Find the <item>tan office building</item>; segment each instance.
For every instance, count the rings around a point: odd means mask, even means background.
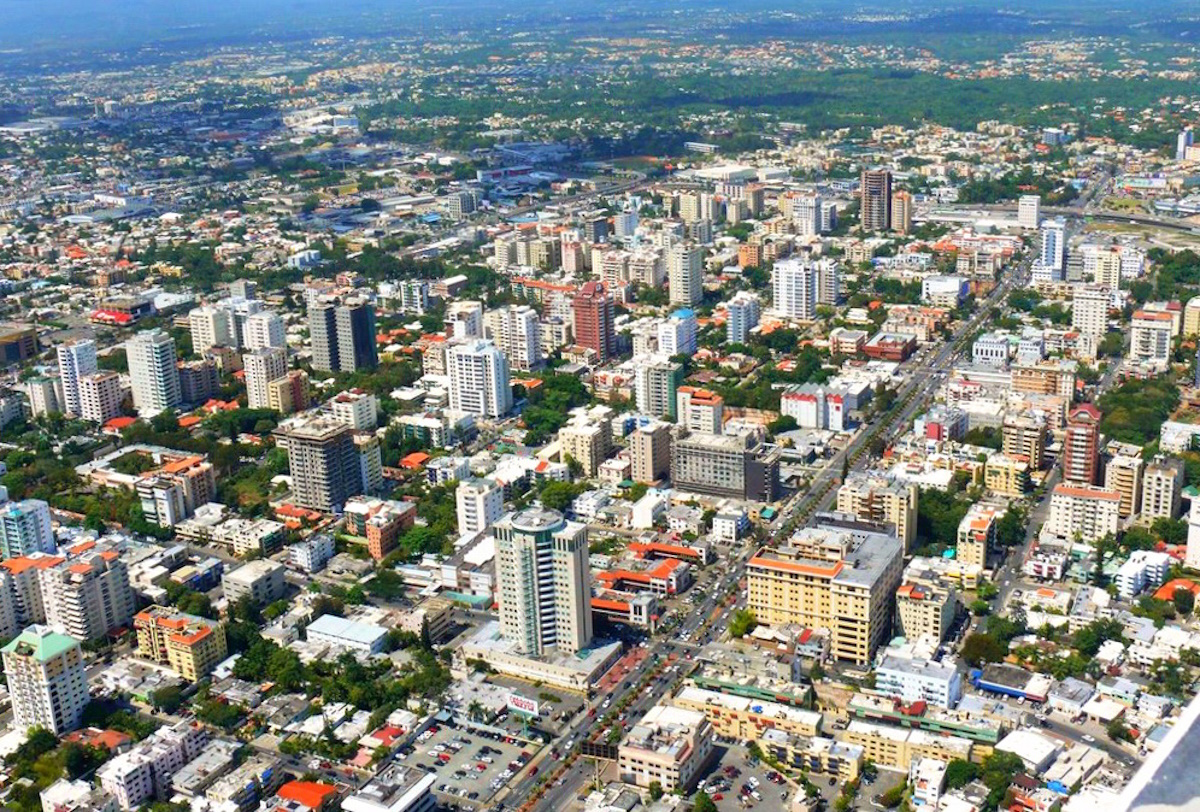
[[[890,523],[895,526],[897,536],[903,543],[906,551],[912,544],[916,537],[918,492],[917,486],[863,474],[851,474],[839,489],[837,495],[837,511],[851,514],[865,521]]]
[[[628,445],[631,463],[631,477],[634,482],[651,484],[667,478],[670,474],[671,448],[670,423],[658,422],[639,427],[629,435]]]
[[[748,561],[747,577],[748,607],[762,623],[772,626],[794,625],[829,630],[832,656],[865,665],[890,631],[892,602],[901,578],[903,547],[897,538],[877,533],[852,533],[838,529],[809,527],[797,531],[784,547],[762,549]]]

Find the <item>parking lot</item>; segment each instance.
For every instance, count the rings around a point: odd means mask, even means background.
[[[521,771],[536,752],[535,746],[474,730],[464,730],[443,723],[420,735],[411,750],[400,756],[406,764],[435,773],[437,777],[434,787],[435,793],[444,801],[481,806],[487,805],[499,790]]]
[[[702,779],[704,789],[714,801],[721,812],[742,812],[747,809],[775,810],[786,808],[786,802],[795,792],[789,785],[772,782],[767,778],[772,769],[764,764],[752,765],[745,747],[738,745],[718,745],[716,750],[719,760],[714,760],[709,770]]]
[[[496,675],[490,678],[489,682],[508,688],[514,693],[537,702],[539,713],[538,719],[529,719],[529,727],[545,731],[555,736],[565,728],[571,719],[575,717],[586,704],[584,695],[556,688],[538,687],[523,681]],[[526,721],[517,713],[505,712],[491,724],[501,727],[515,735],[521,735]]]
[[[767,812],[787,808],[787,803],[796,793],[795,787],[774,774],[774,770],[768,765],[752,760],[745,746],[727,743],[716,745],[717,756],[701,779],[704,783],[703,789],[709,794],[721,812],[744,812],[751,809]],[[879,770],[877,776],[870,782],[862,781],[852,810],[875,810],[881,808],[871,800],[903,781],[905,776],[898,772]],[[813,773],[808,777],[819,789],[827,809],[831,809],[842,790],[842,781],[831,776]]]

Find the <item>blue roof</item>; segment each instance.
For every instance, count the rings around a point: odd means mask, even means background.
[[[688,318],[693,318],[695,314],[693,310],[686,308],[679,308],[671,314],[673,318],[685,319]]]

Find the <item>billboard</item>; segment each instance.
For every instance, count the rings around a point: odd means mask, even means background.
[[[539,713],[539,705],[536,701],[514,693],[509,693],[506,697],[506,706],[511,710],[520,713],[536,717]]]

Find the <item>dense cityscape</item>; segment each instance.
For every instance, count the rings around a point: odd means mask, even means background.
[[[1200,57],[1194,10],[1172,1],[1148,11],[1114,0],[1085,11],[1034,2],[903,5],[893,12],[824,3],[545,5],[350,3],[341,15],[299,6],[167,10],[154,0],[116,29],[89,0],[71,6],[59,29],[23,8],[0,36],[0,806],[16,812],[741,812],[1174,810],[1195,803],[1200,704]]]

